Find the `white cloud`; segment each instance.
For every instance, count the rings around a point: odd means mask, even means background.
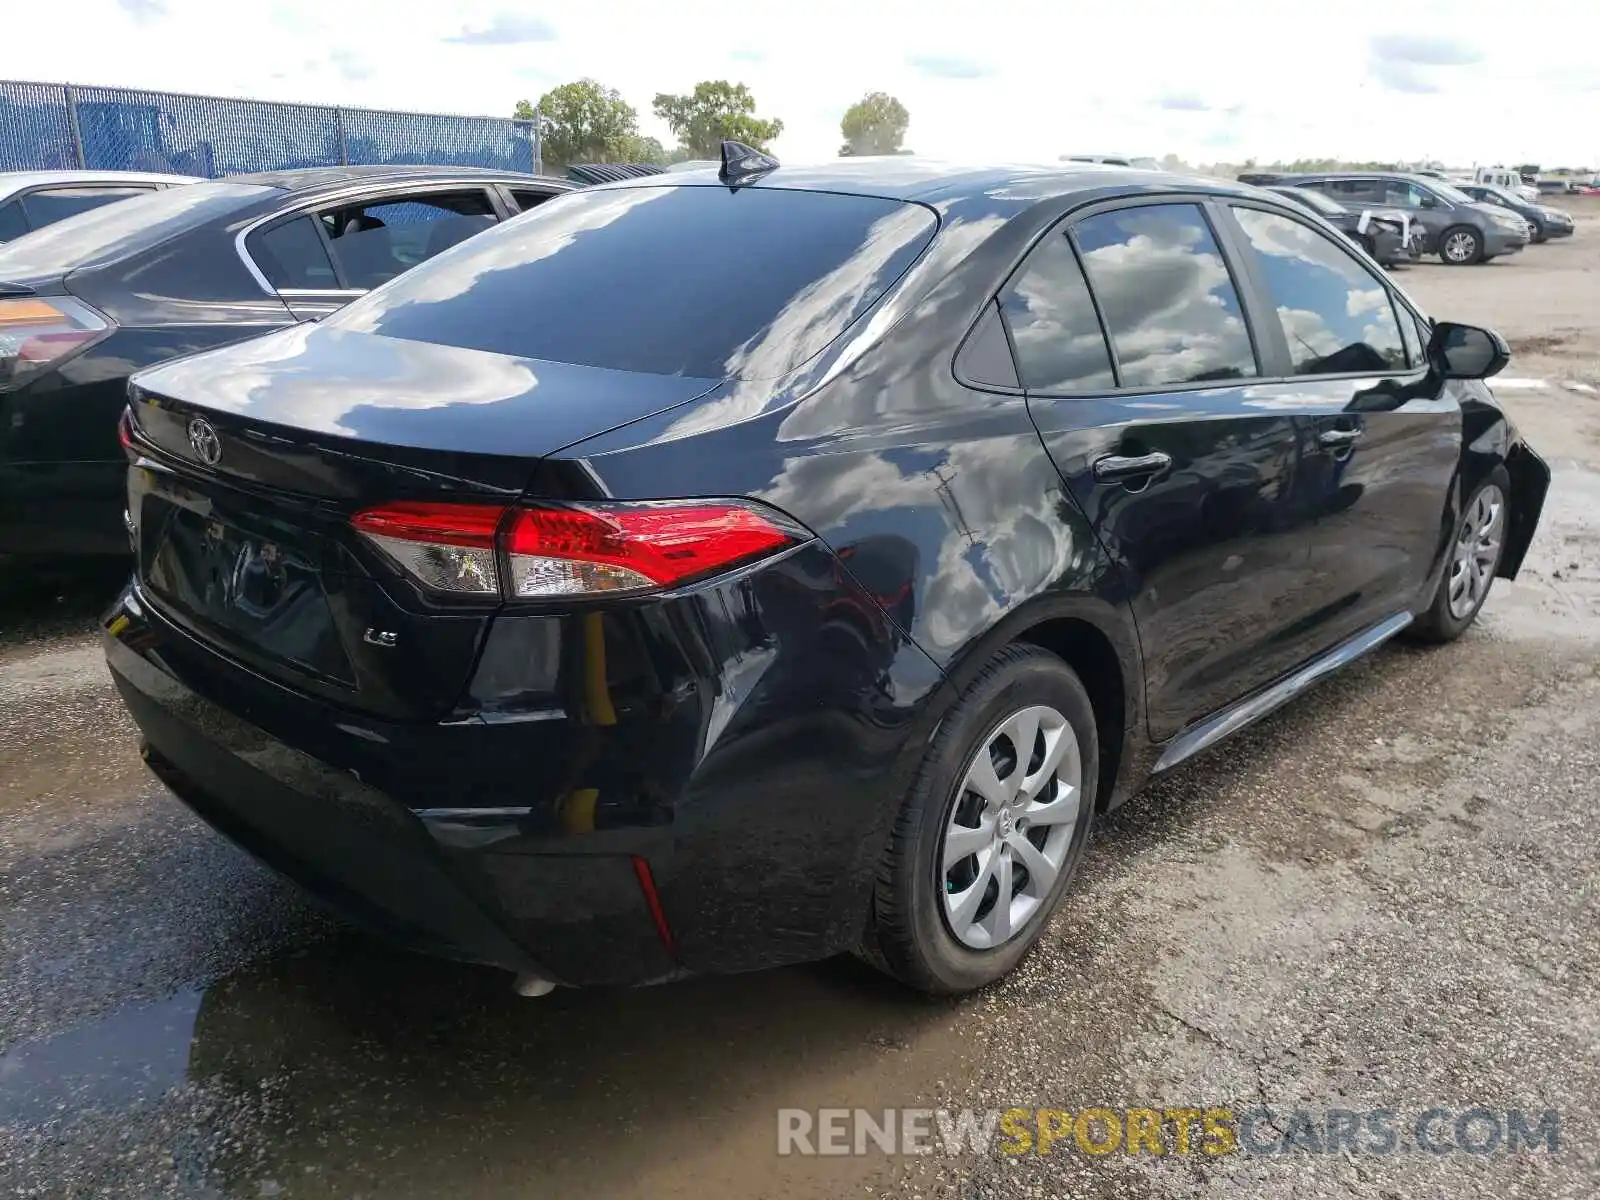
[[[250,8],[199,0],[77,0],[70,30],[49,6],[19,5],[7,15],[7,44],[27,47],[26,66],[11,69],[34,78],[375,107],[500,114],[553,83],[590,74],[619,89],[640,111],[646,132],[670,140],[648,110],[656,92],[686,90],[701,79],[739,79],[754,89],[761,113],[786,121],[776,152],[792,162],[832,157],[840,143],[838,116],[867,90],[885,90],[901,98],[913,115],[907,144],[923,154],[1050,161],[1067,152],[1176,153],[1189,160],[1331,156],[1358,158],[1435,157],[1457,164],[1505,161],[1600,165],[1600,91],[1579,8],[1564,0],[1525,0],[1512,11],[1500,0],[1346,0],[1335,17],[1312,0],[1239,0],[1220,21],[1213,9],[1167,0],[1120,0],[1116,5],[1061,8],[1017,0],[994,0],[980,9],[952,0],[815,0],[803,6],[684,0],[670,6],[630,0],[580,6],[537,0],[467,0],[444,6],[420,0],[280,0]],[[1470,40],[1441,40],[1439,30],[1478,30]]]

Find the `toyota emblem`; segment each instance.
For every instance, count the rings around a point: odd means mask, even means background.
[[[189,423],[187,429],[189,442],[196,458],[205,466],[215,466],[220,460],[222,449],[220,437],[211,423],[203,418],[195,417]]]

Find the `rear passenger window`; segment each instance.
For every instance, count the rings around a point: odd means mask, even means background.
[[[1064,392],[1102,390],[1114,387],[1115,380],[1109,353],[1084,277],[1071,245],[1064,233],[1052,232],[1030,255],[1022,271],[1001,296],[1001,309],[1015,346],[1018,367],[1024,387],[1043,392]]]
[[[1100,214],[1079,222],[1072,228],[1094,293],[1100,305],[1116,355],[1122,387],[1149,387],[1252,377],[1259,372],[1235,287],[1203,211],[1193,203],[1138,206]]]
[[[305,216],[255,232],[246,241],[251,256],[276,289],[337,289],[340,285],[327,251],[311,217]]]
[[[1316,229],[1284,216],[1255,209],[1237,207],[1232,210],[1258,258],[1268,292],[1287,341],[1294,375],[1386,372],[1407,368],[1406,353],[1388,289],[1345,249]]]
[[[414,197],[321,213],[334,255],[350,289],[372,289],[494,224],[496,219],[486,194],[476,190]]]

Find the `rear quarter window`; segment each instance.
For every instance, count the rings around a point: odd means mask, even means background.
[[[938,226],[932,212],[920,205],[875,197],[757,187],[739,189],[694,185],[651,185],[575,192],[553,198],[530,214],[486,232],[430,261],[329,318],[326,325],[501,354],[653,374],[754,379],[778,377],[815,355],[884,294],[930,242]]]

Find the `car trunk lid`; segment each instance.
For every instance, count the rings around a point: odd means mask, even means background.
[[[390,501],[441,500],[508,504],[526,493],[555,498],[594,498],[594,484],[573,464],[543,464],[541,458],[581,438],[692,398],[712,386],[711,381],[644,375],[528,360],[354,333],[303,327],[139,372],[131,388],[129,515],[141,586],[160,609],[202,640],[250,670],[341,705],[392,720],[434,720],[448,713],[460,694],[498,604],[475,597],[450,598],[426,593],[350,526],[357,510]]]

